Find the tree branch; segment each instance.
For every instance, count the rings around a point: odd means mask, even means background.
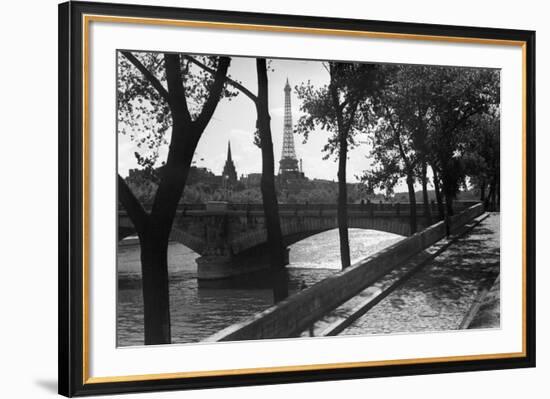
[[[257,97],[249,90],[241,84],[234,80],[228,76],[226,76],[225,79],[226,82],[242,92],[245,95],[255,102],[257,101]],[[216,71],[190,56],[184,56],[184,58],[208,72],[213,75],[215,75]]]
[[[339,106],[339,111],[343,111],[347,104],[348,104],[349,100],[347,97]]]
[[[355,117],[359,103],[358,101],[354,101],[353,103],[349,105],[350,110],[348,115],[348,119],[346,128],[346,134],[348,134],[355,119]],[[345,104],[348,101],[346,100]]]
[[[175,120],[182,117],[185,124],[191,123],[191,117],[188,106],[185,89],[182,80],[182,74],[180,62],[180,55],[171,53],[164,53],[164,59],[166,70],[166,77],[169,93],[169,103],[172,113],[172,119]]]
[[[343,115],[342,116],[343,109],[341,109],[339,101],[338,89],[337,88],[333,81],[333,76],[331,73],[331,80],[329,84],[329,91],[330,95],[336,115],[336,122],[339,136],[348,133],[344,132],[345,128],[344,126]],[[331,70],[332,72],[332,67]]]
[[[169,102],[169,98],[167,90],[165,89],[157,78],[129,51],[122,51],[121,53],[136,67],[153,86],[165,101]]]
[[[195,123],[198,132],[202,132],[210,120],[219,102],[226,79],[227,75],[227,71],[231,60],[229,57],[220,57],[217,70],[214,75],[214,83],[213,83],[208,97],[204,104],[200,114],[195,121]]]
[[[388,120],[392,130],[393,130],[396,136],[397,143],[399,152],[405,164],[406,170],[407,168],[407,173],[412,173],[413,166],[405,153],[401,140],[400,128],[396,127],[392,120],[391,116],[392,116],[391,112],[387,106],[386,107],[386,112],[388,115]]]
[[[118,174],[118,199],[119,199],[135,227],[139,235],[143,234],[146,230],[149,217],[148,215],[131,190],[123,178]]]
[[[483,107],[479,106],[474,108],[467,113],[466,113],[461,117],[457,118],[457,120],[454,127],[455,129],[457,128],[464,123],[471,117],[481,112],[482,112],[482,108]]]

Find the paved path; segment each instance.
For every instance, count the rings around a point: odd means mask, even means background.
[[[492,286],[499,273],[500,263],[500,221],[499,214],[492,214],[464,237],[460,239],[403,285],[339,334],[345,335],[439,331],[459,328],[461,322],[474,302],[479,292]]]
[[[491,328],[500,327],[500,280],[498,277],[497,279],[489,291],[483,293],[484,295],[480,298],[480,306],[478,307],[473,315],[473,319],[464,327],[470,329]]]

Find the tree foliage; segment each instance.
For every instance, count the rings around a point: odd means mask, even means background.
[[[383,86],[385,77],[385,66],[374,64],[344,63],[330,62],[323,65],[330,75],[330,83],[320,87],[314,86],[310,81],[303,83],[295,88],[298,97],[301,101],[300,109],[303,113],[297,123],[295,132],[302,135],[306,142],[311,133],[319,130],[331,133],[324,148],[326,160],[333,155],[338,159],[340,148],[338,142],[340,134],[345,134],[347,142],[347,149],[352,149],[358,145],[357,134],[365,131],[365,126],[371,122],[369,118],[373,103],[376,99],[375,93]]]
[[[427,192],[427,164],[439,173],[436,179],[441,179],[449,213],[453,213],[450,204],[470,174],[474,182],[481,169],[473,166],[483,166],[482,159],[498,157],[498,144],[493,140],[491,144],[496,154],[491,154],[487,138],[480,144],[479,128],[487,129],[483,122],[490,116],[498,118],[499,90],[499,73],[493,70],[468,68],[401,65],[393,68],[387,78],[388,83],[381,92],[375,111],[377,122],[371,129],[370,141],[372,146],[371,158],[372,166],[361,178],[370,191],[377,189],[390,194],[402,178],[423,180],[423,189]],[[483,154],[478,149],[484,145],[486,150]],[[414,187],[408,190],[414,192]]]
[[[496,107],[488,112],[481,114],[475,116],[466,132],[467,140],[465,153],[462,159],[463,161],[465,174],[468,176],[470,185],[477,189],[480,195],[479,199],[485,202],[488,208],[495,210],[498,209],[498,202],[497,194],[499,182],[500,168],[500,110]]]
[[[434,166],[440,170],[443,184],[443,190],[448,203],[457,195],[460,185],[464,183],[465,173],[463,158],[467,151],[469,144],[470,135],[468,134],[476,123],[474,116],[489,112],[500,104],[499,80],[499,72],[494,70],[452,67],[441,67],[431,70],[431,89],[429,94],[432,102],[431,128],[429,144],[433,157]]]
[[[161,158],[161,150],[169,144],[169,134],[173,123],[168,96],[165,57],[164,53],[142,52],[122,52],[118,53],[117,117],[119,134],[128,136],[138,149],[134,153],[138,166],[151,172],[151,176],[158,178],[158,173],[154,172],[155,167],[164,164],[166,160]],[[178,56],[179,64],[179,74],[185,91],[186,105],[181,111],[189,114],[190,120],[197,120],[207,100],[215,80],[214,75],[196,66],[185,56]],[[221,57],[211,56],[198,56],[198,60],[209,67],[212,71],[216,71]],[[226,84],[220,96],[229,100],[239,93]],[[138,62],[142,67],[138,67],[130,60]],[[158,83],[152,84],[150,78]]]

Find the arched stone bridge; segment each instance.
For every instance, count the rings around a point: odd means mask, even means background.
[[[170,238],[188,247],[201,255],[197,260],[199,279],[217,279],[245,273],[265,267],[268,262],[266,255],[267,233],[265,227],[265,220],[261,204],[229,204],[222,202],[212,202],[205,205],[180,205]],[[313,205],[299,204],[280,204],[279,208],[281,227],[286,247],[313,235],[338,227],[336,205],[318,204]],[[409,216],[409,204],[367,203],[365,204],[348,204],[348,222],[350,228],[372,229],[406,236],[410,235]],[[119,210],[119,240],[134,233],[133,226],[125,211]],[[421,202],[417,207],[418,232],[429,225]],[[457,202],[455,207],[458,212],[472,204],[472,202]],[[437,221],[435,205],[431,204],[433,222]]]

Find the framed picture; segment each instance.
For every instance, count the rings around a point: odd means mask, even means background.
[[[59,392],[65,396],[281,383],[527,367],[535,366],[535,32],[528,31],[94,3],[69,2],[59,5]]]

